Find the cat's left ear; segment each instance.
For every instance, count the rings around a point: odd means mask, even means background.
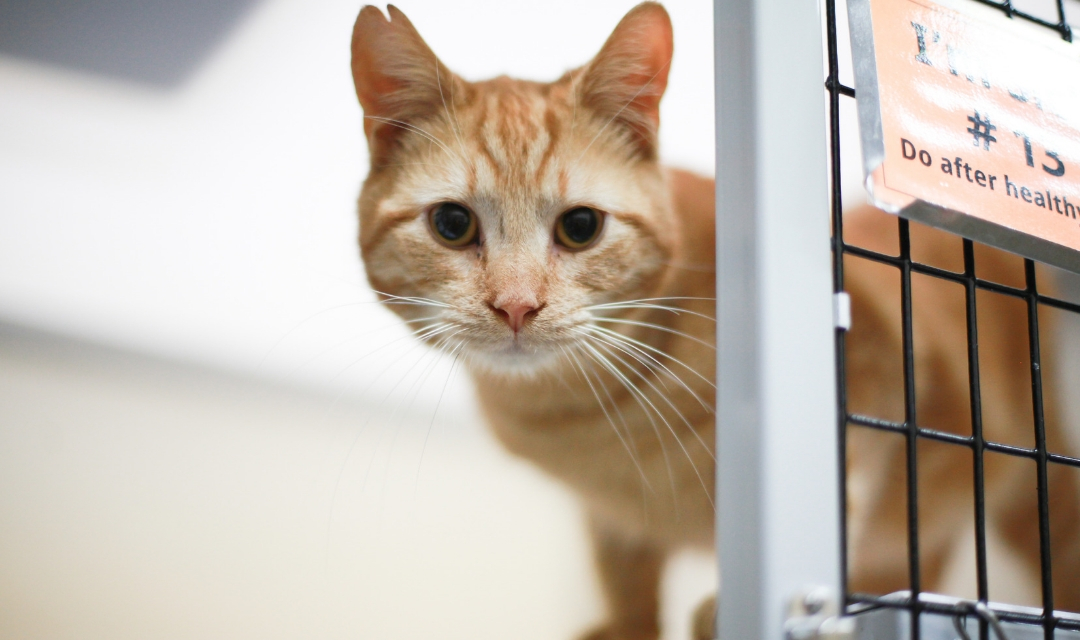
[[[673,50],[673,42],[671,22],[666,10],[657,2],[643,2],[635,7],[621,20],[598,54],[584,69],[579,90],[580,99],[583,105],[627,128],[646,157],[652,158],[657,155],[657,134],[659,123],[659,103],[666,88]]]
[[[355,23],[352,41],[352,70],[357,95],[365,115],[364,128],[374,166],[393,149],[399,137],[419,122],[446,108],[463,89],[461,81],[440,62],[405,15],[393,5],[387,6],[388,20],[378,8],[369,5],[362,8]]]

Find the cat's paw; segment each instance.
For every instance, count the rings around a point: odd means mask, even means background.
[[[716,596],[710,596],[703,601],[697,608],[694,613],[692,620],[692,636],[693,640],[718,640],[716,626],[716,609],[717,603]]]
[[[614,625],[606,624],[597,627],[579,637],[578,640],[657,640],[659,637],[659,628],[648,629],[636,628],[621,628]]]

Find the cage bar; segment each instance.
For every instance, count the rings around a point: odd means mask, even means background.
[[[722,579],[718,626],[722,638],[781,638],[786,606],[806,588],[821,587],[840,592],[839,470],[831,259],[828,242],[829,228],[821,21],[817,3],[780,0],[715,0],[717,138],[718,426],[718,540]]]
[[[912,254],[908,220],[897,219],[899,252],[888,255],[844,241],[839,104],[856,97],[856,89],[839,82],[837,0],[822,0],[824,27],[812,3],[788,3],[781,0],[715,0],[717,128],[718,438],[718,535],[723,584],[719,613],[720,638],[781,638],[787,606],[810,586],[836,590],[843,613],[857,618],[854,638],[951,639],[960,631],[985,640],[1004,630],[1010,638],[1080,638],[1080,615],[1054,610],[1047,472],[1055,465],[1080,467],[1080,460],[1051,450],[1046,437],[1039,330],[1040,307],[1080,314],[1079,304],[1039,292],[1034,261],[1024,260],[1025,284],[1013,286],[978,278],[974,241],[962,241],[963,268],[955,272],[918,261]],[[909,590],[891,594],[850,593],[847,584],[845,461],[847,429],[877,429],[906,438]],[[903,344],[904,422],[848,412],[844,331],[833,327],[831,293],[844,292],[844,256],[849,254],[898,270]],[[967,449],[971,453],[977,604],[922,591],[919,557],[918,443],[924,440]],[[913,274],[954,282],[964,288],[971,436],[943,432],[918,423],[910,285]],[[1039,609],[992,602],[988,581],[985,452],[1030,459],[1036,465],[1042,604]],[[977,293],[982,290],[1022,300],[1027,307],[1034,446],[991,441],[985,437],[979,364]],[[1061,0],[1057,0],[1057,22],[1043,20],[1016,8],[1010,0],[971,0],[1000,9],[1007,17],[1044,26],[1066,41],[1072,38]],[[831,251],[812,239],[823,237],[831,222]]]
[[[847,428],[869,428],[895,433],[907,438],[909,591],[883,595],[849,593],[846,580],[847,567],[842,565],[841,583],[845,614],[858,616],[857,637],[938,640],[955,638],[960,627],[981,640],[997,637],[985,617],[974,616],[975,603],[920,591],[918,528],[917,444],[920,439],[969,448],[973,459],[973,508],[975,523],[975,566],[979,606],[998,619],[1009,638],[1080,638],[1080,615],[1055,610],[1052,581],[1053,561],[1050,551],[1050,520],[1047,472],[1051,465],[1080,466],[1080,460],[1051,451],[1046,440],[1038,312],[1041,305],[1080,314],[1080,305],[1038,292],[1035,265],[1033,260],[1023,260],[1025,281],[1023,288],[980,279],[976,272],[974,241],[963,239],[963,271],[955,272],[915,261],[910,252],[909,222],[898,219],[899,254],[888,255],[848,243],[844,238],[839,121],[840,100],[856,98],[856,90],[839,82],[837,53],[836,0],[825,0],[828,71],[825,85],[829,98],[831,208],[833,228],[833,284],[836,291],[844,291],[844,255],[849,254],[897,269],[901,278],[905,415],[903,423],[850,413],[846,404],[846,384],[844,368],[845,336],[840,330],[836,335],[840,460],[844,460]],[[913,353],[910,333],[912,316],[911,273],[963,284],[965,293],[971,437],[921,427],[915,412]],[[1042,608],[1016,606],[989,601],[984,464],[985,451],[1033,460],[1037,468],[1037,493]],[[1020,299],[1026,304],[1034,433],[1034,448],[986,440],[984,436],[979,362],[976,293],[981,290]],[[971,0],[1000,9],[1011,19],[1025,20],[1057,32],[1060,38],[1070,42],[1073,36],[1065,18],[1063,0],[1056,0],[1058,22],[1049,22],[1017,9],[1010,0]],[[847,540],[842,536],[841,562],[847,555]],[[846,520],[846,503],[841,499],[842,529]]]

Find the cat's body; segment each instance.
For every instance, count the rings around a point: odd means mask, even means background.
[[[512,451],[530,459],[576,488],[599,524],[610,523],[610,528],[668,547],[691,544],[706,547],[713,546],[714,433],[713,406],[715,366],[713,307],[714,277],[711,269],[714,259],[713,182],[683,171],[665,171],[665,185],[675,194],[673,209],[683,219],[673,255],[645,298],[665,298],[655,303],[690,313],[648,308],[610,311],[608,317],[660,324],[669,330],[696,337],[700,342],[638,324],[617,327],[628,338],[643,342],[658,351],[646,351],[682,380],[678,382],[639,352],[622,351],[604,343],[564,361],[548,375],[522,379],[482,369],[473,372],[482,409],[499,439]],[[621,367],[625,380],[596,365],[589,355],[600,355]],[[638,390],[632,393],[624,381]],[[647,370],[642,360],[654,366]]]
[[[665,557],[675,550],[690,546],[711,550],[714,545],[714,421],[713,410],[715,366],[713,307],[714,283],[714,233],[713,182],[685,172],[668,171],[664,183],[673,195],[673,209],[681,219],[673,257],[646,298],[664,298],[655,304],[690,311],[677,313],[664,309],[613,310],[611,315],[637,322],[659,323],[670,331],[695,336],[696,340],[638,325],[619,326],[624,335],[651,347],[634,353],[624,347],[592,347],[624,373],[619,377],[594,362],[587,351],[565,362],[550,375],[525,380],[482,370],[474,372],[481,406],[496,435],[508,449],[531,460],[572,487],[585,503],[599,572],[614,627],[597,633],[591,638],[652,638],[658,632],[658,585]],[[650,362],[649,355],[678,378]]]
[[[680,546],[712,547],[714,538],[715,259],[713,181],[659,166],[656,145],[659,110],[672,50],[670,23],[661,6],[645,2],[626,15],[594,61],[550,84],[504,79],[467,83],[442,66],[401,12],[391,7],[389,21],[373,6],[362,9],[353,35],[353,70],[373,163],[360,198],[360,242],[370,281],[425,340],[463,360],[473,376],[485,416],[506,448],[538,464],[578,492],[588,513],[610,617],[592,638],[649,639],[658,636],[657,589],[664,558]],[[852,438],[851,485],[870,488],[852,500],[852,588],[889,591],[907,588],[905,547],[885,544],[905,537],[905,496],[886,480],[905,468],[895,446],[876,446],[857,437]],[[897,372],[886,355],[896,350],[900,336],[888,317],[899,289],[853,270],[847,284],[855,302],[855,322],[877,328],[853,335],[849,345],[853,404],[891,412],[895,397],[879,390],[895,383]],[[957,384],[956,369],[966,364],[964,316],[934,318],[936,333],[916,344],[918,358],[940,364],[942,375],[921,383],[933,405],[919,415],[950,423],[936,428],[963,430],[947,407],[968,402],[966,386]],[[927,556],[936,568],[952,546],[959,488],[948,484],[966,451],[957,447],[926,466],[941,470],[940,485],[923,492],[920,520],[928,526]],[[850,238],[883,234],[881,217],[853,216]],[[1016,464],[987,467],[993,486],[1015,486]],[[988,499],[988,514],[999,517],[1030,494]],[[1080,595],[1062,580],[1058,604],[1080,608]],[[1006,348],[1007,332],[984,339],[985,349]],[[1080,576],[1080,558],[1073,554],[1060,569]],[[1080,517],[1060,529],[1080,541]],[[921,587],[931,591],[942,577],[931,569]],[[1012,315],[1006,320],[1023,336],[1026,318]],[[982,381],[984,398],[995,394],[993,374]],[[1009,411],[1008,399],[990,401],[986,410]],[[997,362],[1005,378],[1027,373]],[[1075,486],[1062,481],[1060,495],[1076,498]]]

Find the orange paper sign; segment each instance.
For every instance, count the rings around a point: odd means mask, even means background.
[[[1080,267],[1080,47],[1063,41],[1050,29],[1041,34],[998,13],[962,12],[920,0],[854,0],[868,6],[872,24],[872,48],[852,33],[856,60],[856,88],[867,173],[867,187],[879,207],[1074,270]],[[865,27],[866,16],[852,10],[852,31]],[[874,65],[857,59],[869,52]]]

